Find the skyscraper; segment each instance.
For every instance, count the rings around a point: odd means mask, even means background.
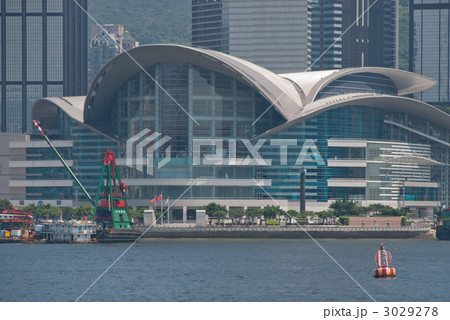
[[[311,58],[309,62],[312,70],[320,70],[334,68],[342,68],[368,66],[386,67],[393,68],[397,66],[396,57],[397,39],[396,35],[397,17],[397,0],[311,0],[310,5],[310,28],[311,40],[310,44]]]
[[[79,5],[85,10],[87,9],[87,0],[74,1],[70,0],[0,0],[0,61],[0,99],[1,103],[0,116],[0,131],[23,133],[31,130],[31,109],[35,100],[45,96],[79,95],[87,93],[87,20],[86,15]]]
[[[437,85],[420,93],[416,93],[415,98],[436,105],[449,105],[450,100],[450,82],[449,78],[450,72],[450,25],[449,21],[450,9],[450,5],[449,1],[437,0],[410,0],[410,38],[409,61],[410,70],[423,75],[437,81]]]
[[[91,27],[90,48],[90,82],[93,80],[103,65],[118,54],[135,47],[139,46],[139,42],[135,41],[129,32],[121,25],[106,24],[104,25],[95,25]]]
[[[307,51],[308,47],[307,30],[308,0],[281,0],[277,1],[265,0],[192,0],[192,46],[206,48],[224,52],[257,64],[277,73],[305,70],[307,65]]]

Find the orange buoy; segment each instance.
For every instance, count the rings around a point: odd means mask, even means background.
[[[395,268],[390,267],[390,266],[392,259],[391,253],[385,249],[385,244],[381,243],[380,245],[379,243],[380,248],[377,252],[375,258],[375,263],[377,264],[377,268],[374,271],[374,277],[378,278],[381,277],[395,277],[396,273]]]
[[[396,275],[395,268],[389,267],[385,268],[376,268],[374,271],[374,277],[378,278],[379,277],[395,277]]]

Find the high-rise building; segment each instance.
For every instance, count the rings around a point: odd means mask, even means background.
[[[277,1],[265,0],[192,0],[192,46],[211,49],[226,53],[253,62],[274,72],[280,73],[305,70],[307,66],[307,51],[308,47],[307,30],[308,0],[281,0]]]
[[[410,0],[410,37],[409,60],[410,70],[430,78],[437,81],[437,85],[427,90],[415,94],[415,98],[436,105],[449,105],[450,99],[450,82],[449,78],[450,74],[450,24],[449,20],[450,10],[450,2],[441,0]]]
[[[90,82],[94,79],[98,72],[104,64],[118,54],[135,47],[139,46],[139,42],[135,41],[129,32],[124,29],[123,25],[103,24],[105,25],[95,25],[91,27],[90,48]]]
[[[34,101],[42,97],[85,94],[87,90],[87,22],[86,15],[80,7],[87,10],[87,0],[74,1],[70,0],[0,0],[0,84],[1,88],[0,93],[1,108],[0,115],[0,132],[8,132],[23,133],[31,130],[31,109]]]
[[[310,43],[311,59],[309,63],[312,70],[320,70],[334,68],[341,68],[371,66],[386,67],[393,68],[397,66],[397,39],[396,35],[397,19],[397,0],[311,0],[310,5],[310,32],[311,38]]]
[[[310,43],[310,59],[309,64],[312,70],[321,70],[338,69],[342,68],[342,38],[339,37],[342,35],[342,2],[330,0],[316,0],[310,2],[309,25]]]

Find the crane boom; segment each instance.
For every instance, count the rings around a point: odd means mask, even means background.
[[[68,171],[72,177],[87,197],[91,203],[95,206],[95,202],[81,183],[67,164],[47,136],[44,131],[40,126],[39,122],[35,120],[33,120],[33,125],[38,129],[40,133],[45,139],[49,145],[53,150],[58,157],[59,159]]]

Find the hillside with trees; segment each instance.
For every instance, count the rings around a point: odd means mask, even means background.
[[[90,0],[88,4],[88,13],[100,24],[122,24],[130,32],[134,39],[141,44],[168,43],[190,45],[191,41],[191,0],[134,0],[130,1],[118,0]],[[89,27],[96,23],[91,19],[89,19]]]

